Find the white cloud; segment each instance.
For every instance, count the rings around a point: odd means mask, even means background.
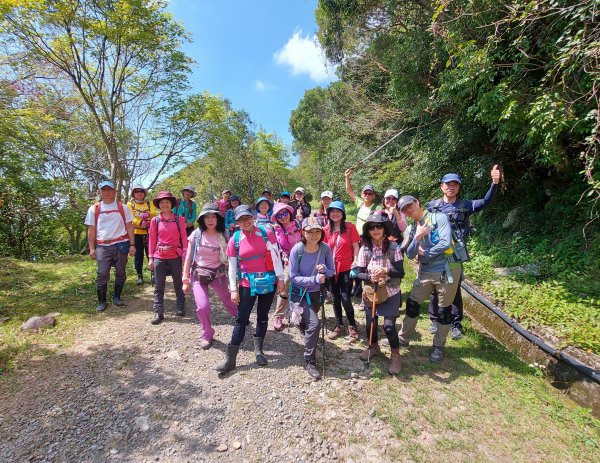
[[[261,81],[259,80],[258,79],[255,83],[255,90],[262,92],[266,90],[267,89],[267,85]]]
[[[326,64],[325,56],[315,36],[302,36],[302,30],[297,30],[283,47],[274,54],[274,59],[278,64],[290,67],[293,75],[306,74],[313,80],[317,82],[321,82],[330,81],[335,79],[334,67],[330,65]]]

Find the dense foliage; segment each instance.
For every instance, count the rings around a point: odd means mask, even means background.
[[[427,2],[420,0],[322,0],[316,11],[319,39],[329,59],[338,65],[339,80],[325,88],[308,90],[289,121],[300,161],[296,171],[302,181],[316,190],[331,189],[343,196],[343,169],[359,164],[353,179],[355,188],[368,181],[381,190],[393,187],[428,200],[440,195],[437,183],[442,174],[455,170],[463,176],[463,197],[482,197],[489,184],[489,168],[499,163],[505,172],[502,190],[492,207],[474,218],[478,231],[472,243],[475,258],[467,270],[526,323],[555,326],[557,337],[600,352],[600,286],[600,231],[598,205],[600,194],[599,151],[600,19],[597,2],[555,0],[496,2],[488,0]],[[515,266],[534,262],[540,269],[538,276],[511,277],[504,281],[494,274],[491,266]],[[363,165],[361,158],[402,130],[397,139]]]

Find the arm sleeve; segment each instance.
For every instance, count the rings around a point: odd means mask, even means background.
[[[237,282],[237,272],[238,268],[237,257],[233,256],[228,256],[228,264],[229,262],[228,268],[229,290],[232,291],[238,291]]]
[[[359,280],[366,281],[370,281],[370,276],[368,272],[366,267],[355,267],[352,272],[354,276],[354,278]]]
[[[451,247],[452,237],[451,232],[451,228],[449,224],[448,220],[445,214],[441,213],[436,213],[436,218],[438,226],[437,228],[439,235],[439,242],[430,248],[424,251],[424,256],[427,258],[431,258],[437,256],[441,254]]]
[[[489,189],[483,199],[479,199],[471,201],[471,207],[472,213],[476,213],[482,209],[490,203],[498,188],[498,184],[492,183]]]
[[[270,230],[268,230],[267,233],[269,243],[267,245],[267,249],[270,251],[274,268],[275,273],[278,278],[283,278],[284,274],[283,264],[281,258],[281,252],[274,233]]]
[[[151,259],[152,257],[153,259],[156,248],[157,240],[157,228],[156,219],[154,219],[150,222],[149,233],[148,250],[148,254]]]
[[[84,224],[88,226],[95,226],[95,216],[94,218],[95,212],[95,207],[91,206],[88,210],[85,217]]]
[[[312,286],[316,284],[316,275],[308,276],[303,276],[299,275],[299,270],[298,247],[297,245],[292,248],[290,255],[289,266],[289,277],[292,283],[305,288]]]
[[[124,206],[124,211],[126,222],[127,223],[133,222],[134,218],[132,213],[129,207]]]
[[[407,248],[406,249],[406,254],[409,259],[414,259],[418,254],[418,246],[419,244],[417,240],[412,237],[409,236],[404,238],[410,240],[410,242]]]

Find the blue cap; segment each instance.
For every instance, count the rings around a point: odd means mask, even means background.
[[[111,187],[109,188],[115,189],[115,187],[114,183],[110,180],[103,180],[98,184],[98,188],[101,189],[106,186]]]
[[[287,191],[282,191],[279,196],[279,197],[286,196],[290,197],[291,199],[291,193]]]
[[[236,221],[240,219],[241,217],[245,216],[249,216],[253,217],[254,215],[249,205],[240,205],[235,208],[234,213],[234,217]]]
[[[341,210],[344,214],[346,213],[344,204],[340,201],[332,201],[328,207],[327,208],[327,212],[328,212],[332,209],[336,209]]]
[[[462,182],[461,178],[458,174],[454,173],[448,173],[441,178],[440,182],[443,183],[448,183],[454,181],[459,183],[460,185]]]

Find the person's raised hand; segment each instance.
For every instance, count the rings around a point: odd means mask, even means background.
[[[499,165],[494,165],[491,171],[491,177],[494,184],[498,184],[500,182],[501,176],[501,171],[499,167]]]

